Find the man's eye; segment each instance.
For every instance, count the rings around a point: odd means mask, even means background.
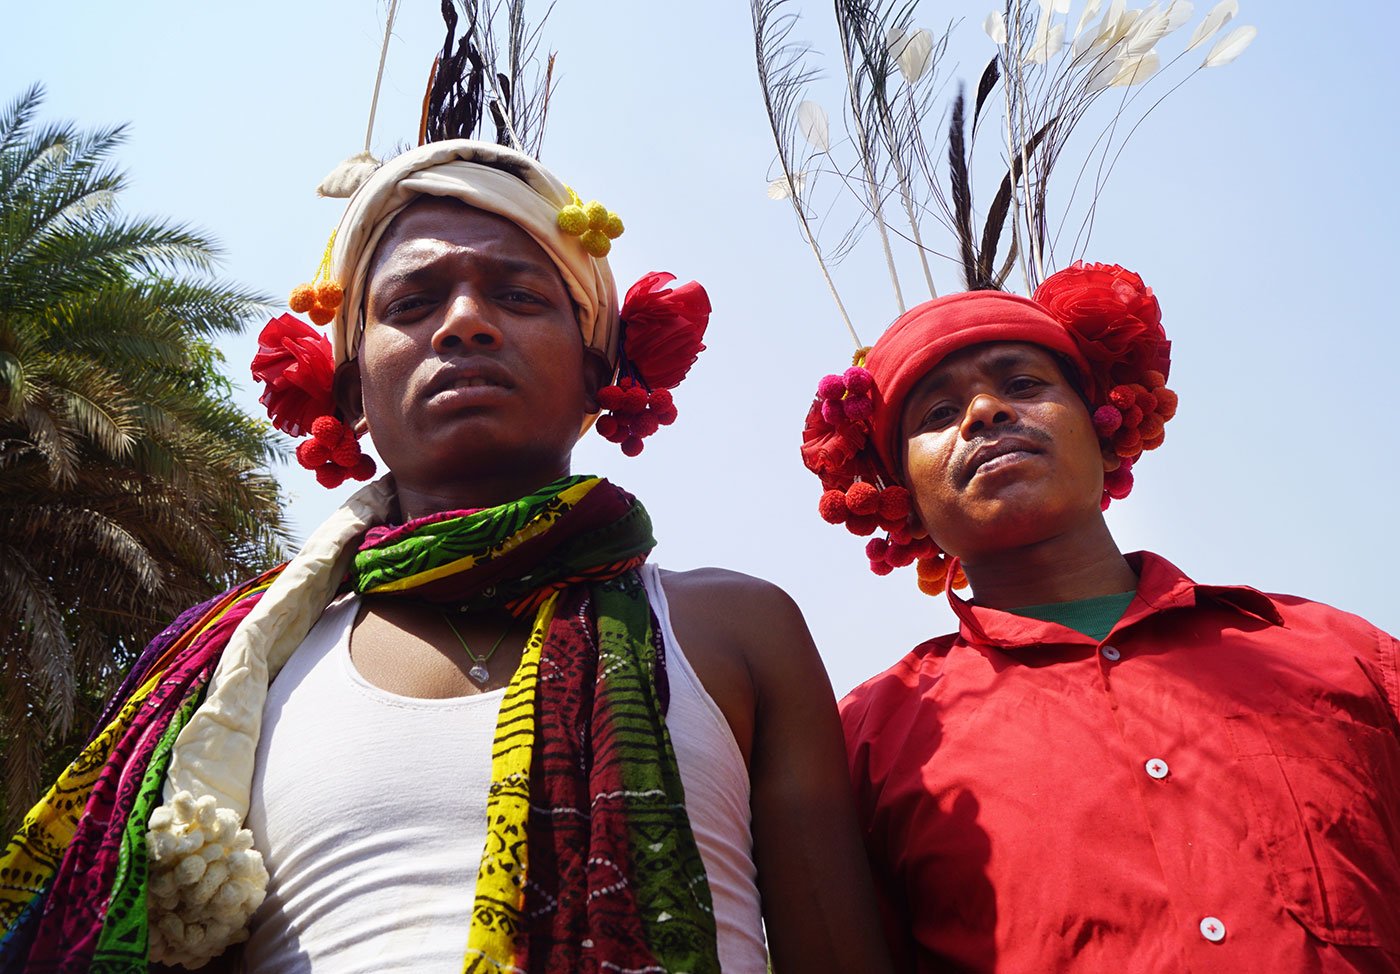
[[[1014,378],[1008,382],[1007,387],[1008,391],[1012,393],[1022,393],[1034,391],[1044,385],[1041,381],[1032,377],[1023,376]]]
[[[957,410],[950,405],[944,404],[933,407],[926,413],[924,422],[926,426],[935,427],[945,426],[956,418]]]
[[[426,299],[419,295],[412,295],[391,301],[385,309],[385,317],[391,319],[404,316],[420,308],[426,304]]]
[[[505,303],[520,305],[539,305],[544,303],[542,298],[532,291],[515,288],[504,292],[502,296]]]

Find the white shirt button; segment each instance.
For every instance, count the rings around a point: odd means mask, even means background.
[[[1205,939],[1213,943],[1219,943],[1225,938],[1226,932],[1223,922],[1218,918],[1211,916],[1207,916],[1200,921],[1200,932]]]
[[[1115,647],[1110,645],[1106,645],[1100,648],[1101,655],[1108,661],[1115,662],[1119,660],[1121,656],[1120,651]]]
[[[1169,768],[1166,762],[1159,758],[1154,758],[1149,760],[1145,764],[1145,768],[1150,777],[1157,779],[1163,779],[1169,774]]]

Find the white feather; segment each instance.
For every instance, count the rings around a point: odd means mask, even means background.
[[[829,125],[827,112],[818,104],[808,99],[798,105],[797,119],[800,131],[806,140],[820,152],[828,152],[830,148]]]
[[[1045,64],[1064,47],[1065,25],[1061,23],[1052,25],[1053,12],[1047,9],[1042,14],[1037,26],[1033,45],[1026,58],[1026,63]]]
[[[1088,0],[1077,23],[1073,36],[1075,43],[1075,54],[1080,53],[1078,49],[1078,41],[1089,21],[1097,14],[1101,7],[1102,0]]]
[[[1238,0],[1221,0],[1206,16],[1196,28],[1186,49],[1188,51],[1200,45],[1213,36],[1238,13]]]
[[[1076,57],[1095,47],[1110,48],[1118,41],[1118,24],[1124,17],[1125,0],[1111,0],[1110,5],[1097,27],[1080,36],[1076,42],[1071,54]]]
[[[781,200],[786,199],[793,195],[794,186],[799,195],[802,191],[805,181],[805,173],[796,173],[791,183],[785,175],[770,182],[767,188],[767,197],[772,200]]]
[[[1050,14],[1067,14],[1070,6],[1070,0],[1039,0],[1039,4],[1043,12]]]
[[[1005,45],[1007,38],[1007,30],[1003,12],[994,9],[987,17],[983,25],[984,30],[992,41],[999,46]]]
[[[1236,59],[1252,42],[1257,35],[1257,28],[1251,25],[1239,27],[1232,31],[1215,44],[1201,66],[1209,68],[1226,65]]]
[[[1127,58],[1122,61],[1118,74],[1110,82],[1111,86],[1126,87],[1142,83],[1148,80],[1160,68],[1160,57],[1154,50]]]
[[[1086,90],[1090,93],[1101,91],[1109,87],[1122,69],[1121,55],[1124,45],[1120,42],[1099,55],[1092,70],[1087,77],[1085,81]]]
[[[928,70],[931,64],[933,46],[932,35],[926,28],[907,33],[898,28],[891,28],[886,37],[887,51],[895,61],[905,80],[911,84],[918,81]]]
[[[1167,33],[1171,33],[1181,28],[1190,18],[1194,11],[1194,4],[1188,0],[1174,0],[1167,9],[1166,14],[1168,20]]]
[[[1149,52],[1161,38],[1167,34],[1169,16],[1167,12],[1156,13],[1154,4],[1142,12],[1126,35],[1127,52],[1130,57],[1137,57]]]

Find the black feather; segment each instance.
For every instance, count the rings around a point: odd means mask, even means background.
[[[983,230],[977,273],[979,279],[993,286],[996,280],[992,275],[999,241],[1009,210],[1014,183],[1021,178],[1023,160],[1035,152],[1036,148],[1049,132],[1057,119],[1053,119],[1032,136],[1021,152],[1016,153],[1008,172],[1003,178],[989,211]],[[1005,275],[998,275],[1003,281]]]
[[[950,184],[953,209],[954,226],[967,287],[971,290],[978,290],[978,265],[972,227],[972,199],[970,179],[965,150],[965,97],[960,87],[952,107],[949,135],[949,148]]]
[[[975,101],[973,125],[975,131],[984,102],[1000,79],[999,62],[999,56],[994,56],[988,64],[982,75],[978,85]]]
[[[479,52],[471,42],[476,22],[475,3],[467,4],[469,23],[454,52],[453,43],[458,20],[453,0],[442,0],[441,9],[446,29],[446,38],[438,62],[429,94],[424,139],[428,142],[473,137],[482,119],[484,62]]]

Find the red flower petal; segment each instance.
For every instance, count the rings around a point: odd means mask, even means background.
[[[334,412],[332,385],[334,368],[330,343],[324,335],[292,315],[286,314],[269,321],[258,337],[259,348],[252,362],[252,376],[267,387],[260,399],[276,428],[293,436],[302,436],[309,432],[314,419]]]
[[[704,346],[702,341],[712,307],[703,286],[693,281],[675,288],[668,287],[676,276],[663,272],[650,272],[630,288],[623,303],[620,316],[624,326],[623,338],[625,355],[649,387],[667,389],[675,387],[682,381]]]

